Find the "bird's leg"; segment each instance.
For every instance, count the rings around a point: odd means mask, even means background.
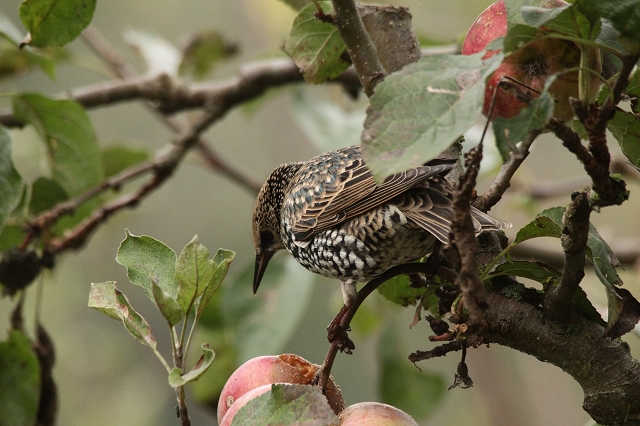
[[[349,310],[358,306],[356,303],[358,296],[356,289],[356,280],[346,279],[341,279],[341,287],[344,303],[342,308],[331,322],[327,328],[328,334],[328,339],[330,343],[336,342],[339,350],[346,353],[350,354],[355,347],[354,343],[349,338],[347,334],[349,330],[348,324],[342,324],[343,319]]]
[[[343,297],[344,305],[348,306],[352,305],[355,301],[357,297],[356,281],[352,279],[341,279],[341,289]]]

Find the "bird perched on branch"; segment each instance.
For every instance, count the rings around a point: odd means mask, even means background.
[[[443,177],[454,167],[455,161],[435,161],[390,176],[381,184],[377,184],[363,158],[360,146],[353,146],[322,154],[308,161],[281,165],[273,171],[259,193],[253,215],[253,234],[256,256],[253,290],[255,295],[269,261],[276,252],[286,248],[297,261],[312,272],[341,281],[345,305],[349,305],[356,299],[356,282],[369,281],[395,266],[410,262],[429,254],[437,240],[447,244],[453,214],[452,187]],[[512,224],[489,216],[472,207],[471,212],[476,232],[508,228]]]

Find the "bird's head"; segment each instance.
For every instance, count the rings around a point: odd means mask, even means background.
[[[280,234],[281,224],[281,210],[288,186],[292,179],[303,163],[294,163],[281,165],[273,171],[259,192],[254,209],[252,221],[253,229],[253,235],[256,258],[253,287],[254,294],[256,293],[269,261],[276,252],[286,247]]]

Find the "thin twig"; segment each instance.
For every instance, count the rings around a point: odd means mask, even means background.
[[[510,187],[512,177],[529,154],[529,150],[535,139],[540,135],[541,131],[532,131],[521,144],[517,152],[512,152],[506,163],[501,166],[500,171],[491,185],[483,194],[474,200],[473,205],[481,211],[489,211],[493,206],[499,202],[506,191]]]
[[[91,25],[81,32],[81,36],[100,58],[101,57],[114,73],[120,78],[125,78],[134,75],[135,71],[124,59],[119,53],[95,27]]]
[[[102,206],[75,228],[69,231],[61,238],[53,238],[46,243],[45,252],[52,254],[56,254],[68,249],[77,249],[83,245],[96,228],[113,214],[126,207],[136,207],[141,200],[160,187],[173,173],[186,153],[199,139],[199,135],[212,123],[220,117],[224,112],[217,108],[213,108],[203,113],[200,118],[172,147],[165,155],[156,159],[153,165],[154,176],[139,189],[116,200]],[[29,229],[28,235],[39,235],[43,230],[39,222],[35,222],[28,225]]]

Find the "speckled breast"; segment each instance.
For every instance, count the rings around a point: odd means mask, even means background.
[[[398,265],[403,264],[427,255],[432,250],[435,239],[430,233],[407,219],[405,215],[391,202],[380,206],[324,232],[315,235],[306,247],[301,247],[292,240],[290,228],[284,222],[281,230],[281,234],[288,250],[297,261],[311,271],[330,278],[349,278],[359,281],[367,281]]]

